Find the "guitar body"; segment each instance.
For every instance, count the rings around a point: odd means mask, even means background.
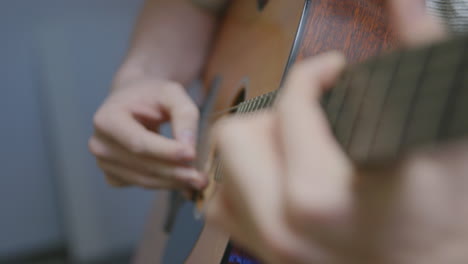
[[[221,112],[241,102],[275,90],[280,87],[285,75],[292,64],[305,58],[330,50],[339,50],[344,52],[349,62],[358,62],[391,49],[396,42],[390,30],[384,0],[355,0],[351,1],[335,0],[272,0],[268,1],[242,0],[234,0],[230,5],[223,19],[204,74],[204,87],[209,88],[217,77],[220,81],[220,90],[215,102],[215,112]],[[161,259],[168,235],[163,231],[162,224],[167,216],[168,195],[161,194],[158,201],[157,213],[153,213],[152,219],[134,263],[153,263]],[[221,264],[230,237],[206,223],[186,263],[205,264]]]
[[[395,46],[395,41],[389,28],[384,3],[380,0],[358,0],[354,1],[332,0],[269,0],[262,11],[257,9],[257,1],[247,0],[237,0],[232,2],[221,28],[205,74],[205,87],[209,87],[215,78],[221,78],[220,94],[217,99],[215,112],[221,112],[243,101],[271,92],[279,88],[289,67],[294,63],[308,57],[330,50],[339,50],[344,52],[349,62],[358,62],[386,51]],[[221,263],[229,240],[229,234],[225,234],[206,224],[199,240],[187,261],[194,264],[205,263]]]

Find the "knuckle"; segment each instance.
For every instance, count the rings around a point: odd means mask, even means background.
[[[129,142],[128,149],[131,153],[138,155],[145,154],[147,153],[147,150],[145,142],[140,138],[135,138]]]
[[[184,89],[183,85],[179,84],[181,83],[174,82],[170,82],[165,85],[166,88],[172,90],[170,91],[178,90],[183,91]]]
[[[107,123],[107,117],[105,113],[102,109],[100,109],[94,114],[93,119],[93,124],[96,130],[100,131],[104,130]]]
[[[305,74],[307,69],[306,63],[302,62],[300,62],[292,66],[289,77],[289,79],[293,80]]]
[[[301,190],[288,195],[288,209],[287,220],[290,222],[291,226],[304,227],[308,226],[312,223],[318,224],[331,223],[335,223],[338,219],[342,219],[346,217],[346,212],[345,208],[334,204],[334,202],[326,201],[319,198],[310,197],[310,196],[306,190]]]
[[[292,192],[287,196],[288,202],[288,220],[290,220],[293,225],[300,225],[309,223],[312,219],[313,215],[317,213],[312,204],[311,201],[306,198],[301,194],[297,192]]]
[[[105,147],[104,146],[97,138],[93,136],[88,142],[88,148],[91,153],[97,157],[104,157],[108,155],[108,153]]]
[[[183,106],[182,106],[177,109],[180,116],[181,116],[192,119],[197,120],[199,119],[200,114],[196,106],[192,104],[187,104]]]
[[[261,235],[261,241],[264,241],[266,249],[274,255],[274,259],[279,261],[277,263],[297,263],[298,256],[296,250],[290,246],[287,242],[289,241],[275,231],[268,230],[270,231],[264,231]]]
[[[185,89],[184,88],[181,84],[174,82],[169,82],[162,86],[161,89],[163,93],[164,94],[168,96],[177,96],[185,93]]]

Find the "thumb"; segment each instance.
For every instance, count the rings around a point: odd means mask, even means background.
[[[196,105],[181,85],[172,83],[172,84],[166,86],[163,92],[166,99],[162,102],[163,106],[170,115],[174,138],[178,141],[186,145],[189,156],[195,156],[195,148],[198,127],[199,115],[199,111]]]
[[[442,40],[447,36],[447,32],[443,25],[442,21],[434,16],[429,15],[426,8],[425,0],[388,0],[390,12],[390,19],[393,26],[403,45],[406,46],[415,46]]]

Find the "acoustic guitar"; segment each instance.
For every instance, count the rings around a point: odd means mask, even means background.
[[[219,118],[228,114],[244,114],[269,107],[273,102],[291,65],[295,62],[328,50],[342,50],[351,63],[335,86],[323,99],[323,106],[337,139],[351,158],[357,162],[385,161],[399,156],[408,149],[450,139],[460,138],[468,133],[468,123],[464,118],[468,111],[468,38],[458,38],[451,41],[409,51],[399,50],[390,51],[396,47],[396,41],[391,32],[383,0],[273,0],[267,1],[237,0],[232,2],[223,20],[204,75],[205,88],[217,91],[217,95],[210,95],[204,117],[206,129]],[[216,182],[222,184],[223,168],[213,154],[210,159],[200,165],[210,164],[208,170],[213,183],[195,202],[184,201],[177,193],[161,193],[158,202],[160,206],[154,215],[153,230],[147,234],[150,239],[143,244],[151,254],[140,254],[136,263],[217,263],[260,263],[240,248],[229,242],[229,236],[204,223],[196,213],[202,211],[204,200],[209,199]]]

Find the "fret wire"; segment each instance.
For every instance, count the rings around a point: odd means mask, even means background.
[[[248,101],[245,101],[241,103],[243,104],[242,109],[241,115],[242,113],[243,115],[247,113],[248,105]]]
[[[338,106],[337,111],[336,117],[334,121],[331,125],[331,128],[334,134],[336,134],[336,128],[338,121],[341,117],[341,116],[343,109],[345,103],[349,93],[350,79],[348,79],[348,84],[347,82],[345,87],[344,85],[344,92],[342,100],[339,104],[339,108]],[[349,74],[351,74],[350,72]]]
[[[220,161],[219,163],[218,172],[218,182],[221,182],[223,179],[223,172],[222,174],[224,167],[224,163]]]
[[[252,112],[252,105],[253,107],[252,102],[252,100],[248,99],[250,100],[246,101],[247,106],[246,109],[246,113],[248,113]]]
[[[246,103],[245,114],[249,114],[251,111],[252,105],[251,100],[247,100]]]
[[[251,101],[251,107],[250,112],[252,113],[256,111],[257,110],[256,108],[257,104],[257,100],[254,98],[252,98]]]
[[[446,130],[453,125],[451,123],[461,120],[452,117],[458,106],[457,101],[461,100],[458,95],[463,89],[463,85],[457,85],[457,83],[462,83],[464,75],[463,68],[466,67],[467,53],[465,48],[461,61],[457,68],[458,72],[455,79],[451,85],[449,98],[446,102],[446,107],[444,107],[443,118],[438,127],[437,136],[439,140],[445,138],[450,133]],[[409,109],[403,119],[403,129],[400,140],[397,141],[400,146],[397,151],[401,151],[401,147],[407,142],[411,118],[415,116],[414,111],[420,107],[415,106],[415,100],[424,92],[423,81],[424,77],[433,74],[443,74],[443,71],[451,71],[442,65],[438,65],[427,69],[427,65],[431,58],[432,47],[424,50],[429,53],[423,58],[425,61],[423,69],[420,73],[417,83],[413,92],[410,97]],[[376,129],[375,128],[370,139],[370,147],[365,158],[368,159],[377,142],[379,132],[382,128],[382,117],[386,111],[396,111],[398,106],[390,106],[389,101],[390,92],[394,90],[397,84],[396,80],[397,71],[399,75],[398,79],[404,79],[406,75],[409,77],[415,73],[410,70],[398,72],[398,70],[402,64],[402,52],[396,56],[396,62],[392,66],[392,74],[384,93],[382,106],[377,112],[378,120],[375,125]],[[276,98],[278,89],[275,91],[261,95],[246,101],[234,107],[238,113],[245,113],[268,107],[272,105]],[[356,129],[359,125],[364,110],[363,106],[365,100],[369,100],[368,95],[370,87],[366,86],[361,98],[358,101],[359,106],[357,112],[351,125],[351,134],[348,147],[354,144]],[[338,106],[337,120],[342,118],[345,103],[349,100],[349,84],[341,83],[345,85],[345,95]],[[329,110],[333,100],[337,100],[334,93],[339,84],[332,91],[328,102],[324,103],[325,110]],[[353,71],[352,74],[359,74],[359,71]],[[333,119],[329,119],[333,127]],[[221,163],[218,169],[223,168]],[[370,74],[370,79],[374,74]],[[391,102],[396,102],[392,98]],[[370,81],[366,82],[369,86]],[[326,111],[328,115],[331,113]],[[336,127],[333,128],[335,132]]]
[[[243,105],[244,107],[243,103],[240,103],[238,106],[236,113],[238,114],[242,114],[243,110]]]
[[[424,49],[416,53],[403,53],[402,63],[396,74],[394,84],[387,97],[379,124],[375,140],[370,151],[370,156],[376,159],[382,159],[393,155],[398,152],[402,139],[404,138],[408,115],[411,111],[414,96],[424,74],[428,66],[424,62],[428,57],[428,50]],[[415,72],[409,77],[405,74],[410,69]],[[412,66],[411,68],[408,65]]]
[[[410,119],[405,137],[401,142],[403,147],[399,152],[406,150],[409,146],[413,147],[420,146],[427,143],[436,141],[438,137],[438,132],[442,123],[445,106],[448,102],[450,92],[456,78],[456,70],[462,58],[462,51],[457,41],[445,49],[437,48],[434,51],[430,61],[427,63],[428,67],[424,81],[414,104],[414,110],[411,114]],[[444,63],[445,67],[452,70],[441,72],[438,67],[440,63]]]
[[[371,62],[371,64],[367,64],[361,65],[353,71],[353,78],[351,78],[349,84],[347,88],[347,95],[342,104],[342,108],[341,113],[337,119],[336,124],[334,128],[336,138],[343,148],[346,150],[348,146],[350,139],[353,125],[359,108],[360,102],[363,98],[363,94],[367,87],[366,87],[371,77],[373,68],[372,65],[375,63]]]
[[[264,109],[268,108],[269,97],[268,95],[264,95],[262,101],[262,109]]]
[[[246,105],[245,104],[243,101],[241,104],[240,102],[240,105],[238,109],[238,113],[241,114],[243,114],[245,110]]]
[[[272,98],[272,104],[275,102],[278,94],[278,90],[277,90],[273,92],[271,96]]]
[[[278,90],[275,91],[269,94],[268,99],[267,107],[272,107],[275,101],[276,97],[278,93]]]
[[[360,99],[359,97],[359,101],[356,114],[354,118],[355,119],[351,121],[351,126],[349,138],[346,143],[345,147],[348,152],[355,132],[356,127],[356,123],[358,123],[362,114],[362,107],[364,103],[366,96],[368,93],[370,82],[375,71],[376,65],[377,67],[378,60],[376,60],[368,66],[372,68],[369,72],[369,76],[365,82],[363,90]]]
[[[263,109],[271,107],[270,106],[270,99],[271,101],[270,97],[271,97],[270,93],[266,94],[265,95],[263,101],[262,107]]]
[[[422,85],[427,74],[428,65],[434,52],[434,48],[430,47],[427,52],[427,54],[424,59],[423,68],[422,72],[419,76],[417,86],[415,87],[415,91],[412,93],[410,101],[409,109],[407,113],[404,125],[403,124],[402,140],[400,140],[400,144],[397,150],[400,153],[402,149],[407,141],[408,134],[411,117],[415,114],[415,107],[416,101],[420,92],[422,89]],[[394,154],[393,152],[392,155]]]
[[[468,45],[468,39],[464,40],[466,41],[462,41],[461,59],[457,68],[458,68],[456,75],[452,84],[450,90],[444,111],[442,116],[442,120],[437,134],[437,139],[440,140],[446,137],[448,133],[447,133],[454,119],[454,113],[457,102],[460,97],[461,90],[463,89],[463,84],[466,74],[464,70],[467,65],[468,55],[467,47]]]
[[[346,69],[339,82],[335,86],[335,87],[330,90],[327,102],[323,102],[324,104],[324,111],[326,112],[330,125],[330,126],[333,131],[338,119],[339,113],[340,108],[344,100],[345,95],[349,85],[350,85],[351,71]]]
[[[254,108],[253,106],[254,111],[258,111],[260,108],[259,104],[260,105],[261,96],[258,97],[256,97],[252,100],[254,100]]]
[[[370,149],[370,140],[375,132],[379,118],[379,113],[382,109],[384,99],[397,65],[399,56],[389,56],[384,58],[374,65],[375,68],[369,83],[370,88],[369,88],[360,111],[359,122],[356,124],[348,151],[348,155],[352,156],[354,160],[361,161],[367,159]]]
[[[261,108],[263,109],[267,108],[268,94],[264,94],[262,97],[261,104]]]
[[[265,95],[261,95],[258,100],[259,101],[258,104],[258,109],[261,110],[259,109],[264,109],[264,107]]]
[[[263,108],[269,108],[270,106],[270,102],[271,98],[270,100],[271,94],[269,93],[265,95],[264,99]]]
[[[256,102],[255,98],[253,98],[250,100],[251,108],[250,106],[250,111],[248,112],[252,113],[256,111]]]
[[[248,113],[248,110],[249,106],[248,101],[246,101],[242,104],[244,104],[243,111],[242,112],[244,115]]]
[[[365,159],[368,159],[376,143],[378,131],[382,124],[382,117],[384,113],[385,109],[386,104],[387,105],[390,93],[390,92],[393,88],[395,84],[396,78],[397,73],[399,68],[402,63],[403,57],[403,53],[399,53],[397,59],[394,69],[392,73],[392,76],[389,83],[390,83],[385,92],[384,97],[383,104],[378,114],[378,121],[374,130],[373,136],[371,138],[371,142],[366,156]]]
[[[271,93],[267,95],[267,99],[266,101],[265,108],[270,108],[273,104],[274,98],[272,93]]]
[[[468,67],[465,68],[463,83],[463,87],[460,89],[459,94],[456,98],[455,107],[454,111],[451,117],[452,120],[449,125],[448,131],[443,139],[451,138],[464,137],[468,136],[468,122],[466,121],[466,117],[468,114]]]
[[[218,174],[218,170],[221,162],[220,163],[219,156],[215,155],[213,159],[213,164],[215,164],[214,167],[214,180],[217,181],[219,180]]]
[[[424,79],[423,83],[413,107],[414,111],[408,114],[410,120],[408,123],[407,132],[404,138],[398,143],[403,146],[399,150],[399,152],[405,151],[410,147],[420,146],[427,143],[433,143],[437,138],[438,130],[443,118],[444,109],[449,97],[450,87],[455,79],[455,75],[456,71],[452,70],[456,67],[460,59],[460,49],[455,48],[448,52],[443,52],[443,50],[436,49],[433,54],[431,60],[427,63],[428,67]],[[443,61],[447,68],[453,69],[449,71],[438,72],[438,64]]]

